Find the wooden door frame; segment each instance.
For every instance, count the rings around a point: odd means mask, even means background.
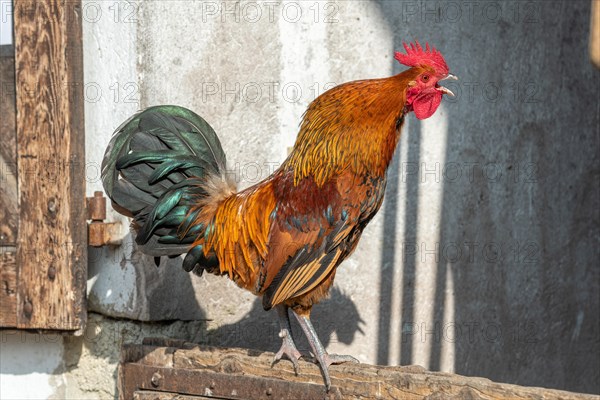
[[[16,145],[18,225],[15,255],[7,251],[0,256],[0,271],[3,278],[12,267],[15,271],[14,282],[4,283],[5,287],[15,285],[11,297],[8,290],[2,294],[0,327],[43,330],[82,331],[86,318],[85,298],[87,275],[87,228],[85,208],[85,162],[82,29],[80,0],[37,0],[33,1],[15,1],[13,5],[15,65]]]

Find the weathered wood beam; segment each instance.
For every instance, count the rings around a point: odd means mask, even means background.
[[[425,399],[556,399],[567,400],[600,399],[600,397],[549,389],[517,386],[492,382],[488,379],[427,371],[419,366],[377,366],[362,364],[344,364],[331,367],[332,390],[326,394],[319,368],[314,364],[301,360],[299,364],[299,374],[295,375],[292,364],[284,360],[272,367],[273,353],[233,348],[218,348],[165,339],[146,339],[142,345],[124,345],[119,370],[119,394],[121,399],[176,399],[224,398],[233,399],[282,399],[316,398],[325,399]]]
[[[17,279],[16,260],[15,256],[18,225],[18,202],[16,152],[16,116],[15,91],[14,49],[10,46],[0,46],[0,57],[0,177],[0,327],[16,327],[17,321],[16,317],[17,301],[16,291]]]
[[[0,246],[0,327],[16,327],[17,321],[16,315],[17,305],[16,287],[17,277],[16,259],[15,254],[16,249],[11,247],[6,247]]]
[[[590,36],[589,45],[590,55],[591,61],[595,64],[596,68],[600,68],[600,0],[592,0],[591,17]]]
[[[31,329],[79,330],[85,322],[85,287],[87,266],[86,245],[84,130],[81,10],[80,1],[41,0],[41,1],[14,1],[14,23],[16,102],[17,169],[19,197],[19,225],[17,241],[18,288],[17,297],[17,327]]]
[[[0,147],[0,246],[16,246],[18,219],[18,207],[16,157],[16,120],[15,87],[14,55],[3,49],[12,49],[12,46],[1,46],[3,50],[0,56]]]

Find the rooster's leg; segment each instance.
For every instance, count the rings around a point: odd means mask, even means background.
[[[327,391],[329,391],[331,386],[331,382],[329,374],[329,366],[333,364],[339,364],[347,362],[359,362],[356,358],[346,355],[328,354],[321,343],[313,326],[308,315],[300,315],[292,311],[303,330],[312,349],[316,360],[319,364],[324,376]]]
[[[298,360],[301,356],[301,354],[297,349],[291,334],[291,329],[288,311],[288,307],[282,304],[276,306],[278,314],[280,326],[280,331],[279,335],[282,339],[282,346],[273,359],[272,366],[284,357],[283,356],[287,357],[293,364],[295,373],[298,374]]]

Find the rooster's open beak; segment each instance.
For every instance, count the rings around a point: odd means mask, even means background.
[[[436,89],[443,93],[447,94],[451,96],[455,96],[453,92],[447,88],[442,86],[440,86],[436,87]],[[447,76],[439,80],[442,81],[447,79],[458,80],[458,77],[452,74],[448,74]]]

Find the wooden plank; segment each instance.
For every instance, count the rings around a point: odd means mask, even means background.
[[[215,400],[215,397],[197,396],[193,396],[183,395],[176,393],[158,393],[154,391],[147,391],[143,390],[134,392],[133,396],[133,400],[190,400],[211,399]]]
[[[0,113],[1,117],[0,122],[0,246],[16,246],[18,213],[17,176],[16,157],[16,116],[15,93],[14,58],[12,54],[4,54],[4,50],[0,56]],[[11,46],[1,46],[6,49]]]
[[[5,328],[12,327],[16,327],[17,323],[16,315],[17,307],[17,286],[16,248],[12,247],[6,247],[0,246],[0,327]]]
[[[176,393],[181,395],[226,398],[266,399],[271,398],[386,399],[513,399],[517,398],[569,400],[600,399],[600,396],[573,393],[556,390],[496,383],[484,378],[470,377],[427,371],[417,366],[377,366],[362,364],[347,364],[331,366],[332,390],[326,394],[320,372],[315,364],[299,360],[299,375],[295,374],[290,362],[282,361],[271,368],[273,353],[232,348],[223,349],[214,347],[166,341],[171,347],[160,347],[160,338],[145,342],[154,345],[124,345],[122,352],[118,386],[121,399],[131,398],[136,391]],[[141,399],[152,398],[146,394]],[[163,399],[179,398],[175,396]]]
[[[17,264],[19,268],[19,277],[17,297],[17,327],[31,329],[79,330],[85,322],[85,282],[87,274],[85,204],[82,44],[81,35],[81,1],[42,0],[44,1],[18,1],[14,3],[17,125],[17,174],[19,193],[19,226],[17,240]]]
[[[18,223],[18,208],[16,154],[16,115],[14,65],[14,51],[12,46],[3,46],[0,55],[0,116],[0,162],[0,328],[16,327],[16,320],[17,298],[16,294],[17,280],[16,255],[16,243]]]
[[[592,0],[591,18],[590,37],[589,45],[590,53],[590,57],[595,66],[600,69],[600,0]]]
[[[166,368],[133,363],[120,366],[120,374],[124,382],[135,382],[135,385],[125,385],[120,395],[120,399],[130,399],[138,389],[153,390],[157,392],[174,392],[194,396],[203,396],[214,399],[249,400],[274,398],[282,400],[313,399],[325,398],[326,393],[323,384],[295,382],[269,378],[219,372],[215,372],[208,370],[194,369]],[[333,400],[340,400],[343,398],[338,388],[333,388],[326,399]]]

